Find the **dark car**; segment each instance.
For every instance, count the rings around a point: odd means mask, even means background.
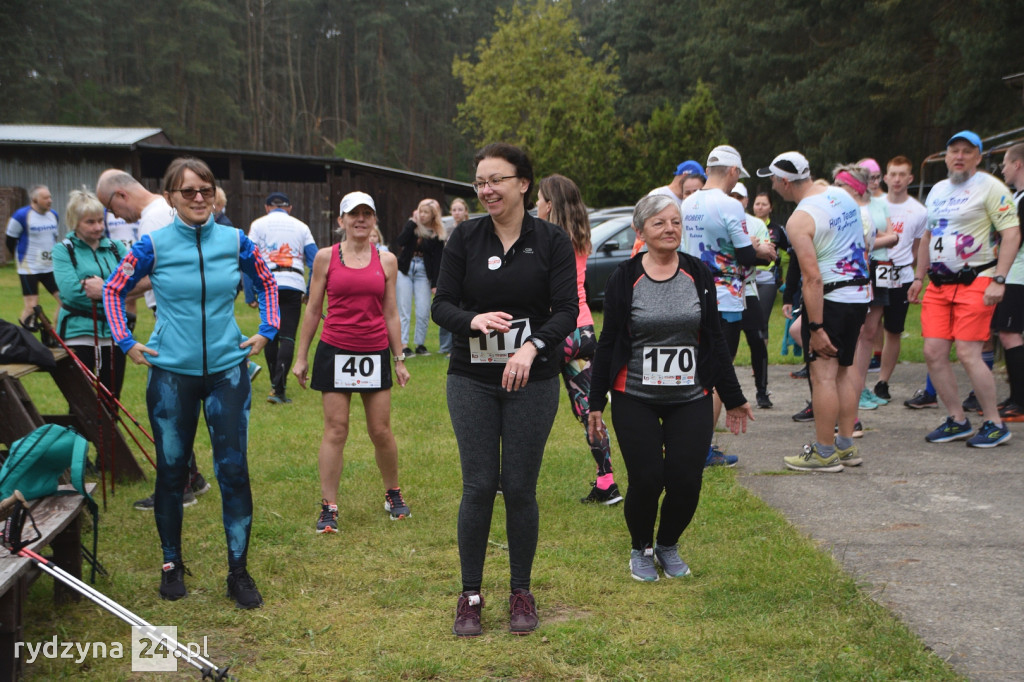
[[[632,226],[632,213],[624,215],[617,215],[593,227],[591,232],[592,252],[587,261],[585,284],[588,305],[599,310],[603,304],[605,290],[608,279],[618,264],[630,258],[636,234]]]

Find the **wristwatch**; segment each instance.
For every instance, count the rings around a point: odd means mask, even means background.
[[[546,347],[546,343],[534,335],[527,338],[526,341],[530,342],[534,345],[538,352],[542,352]]]
[[[405,353],[401,353],[403,354],[395,355],[394,358],[394,362],[396,363],[405,361],[407,357]]]
[[[815,331],[819,330],[823,328],[823,324],[821,323],[808,322],[807,327],[809,331]]]
[[[1002,285],[1005,285],[1006,281],[1005,277],[1001,275],[995,275],[992,279],[994,283]]]

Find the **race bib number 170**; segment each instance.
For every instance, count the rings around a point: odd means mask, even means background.
[[[494,329],[487,335],[469,338],[471,363],[495,363],[504,364],[523,344],[531,334],[530,322],[528,318],[512,320],[508,323],[510,327],[508,332],[500,332]]]
[[[642,384],[647,385],[695,385],[696,352],[693,346],[644,346]]]

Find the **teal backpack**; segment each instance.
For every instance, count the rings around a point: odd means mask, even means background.
[[[84,478],[89,442],[72,428],[47,423],[13,443],[0,471],[0,499],[6,499],[16,490],[20,491],[27,501],[57,494],[71,494],[71,491],[57,491],[61,476],[70,468],[72,487],[85,498],[86,505],[93,517],[93,548],[91,556],[86,549],[86,555],[95,573],[98,535],[98,506],[85,489]]]

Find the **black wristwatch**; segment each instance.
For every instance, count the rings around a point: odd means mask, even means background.
[[[1005,277],[1001,275],[995,275],[992,279],[993,282],[997,284],[1004,285],[1005,285],[1006,281]]]
[[[808,330],[812,332],[819,330],[823,328],[823,324],[821,323],[808,322],[807,326]]]
[[[527,338],[526,341],[530,342],[534,345],[538,352],[542,352],[546,347],[546,343],[541,340],[541,339],[534,335]]]

